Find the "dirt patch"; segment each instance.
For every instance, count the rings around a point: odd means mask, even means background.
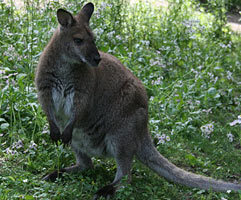
[[[229,13],[227,14],[227,18],[228,24],[226,25],[230,26],[231,30],[233,30],[235,32],[241,33],[241,15],[237,13]]]

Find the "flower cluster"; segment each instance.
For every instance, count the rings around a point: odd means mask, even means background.
[[[98,19],[102,17],[103,16],[103,12],[105,12],[106,8],[109,8],[107,7],[112,8],[112,4],[109,4],[105,2],[102,2],[98,7],[96,11],[95,12],[96,18]]]
[[[214,128],[214,127],[213,123],[211,123],[201,126],[201,130],[202,134],[204,137],[209,139],[210,138],[210,134],[213,132]]]
[[[37,145],[38,144],[34,143],[34,141],[31,141],[30,144],[29,149],[37,150]]]
[[[8,154],[13,155],[17,154],[22,150],[24,150],[23,153],[26,153],[30,151],[28,150],[37,150],[37,144],[33,142],[35,141],[31,141],[30,144],[26,150],[25,151],[24,148],[24,144],[22,140],[18,140],[18,141],[13,143],[12,146],[5,149],[4,152]]]
[[[161,76],[159,77],[155,80],[152,80],[152,84],[155,85],[160,85],[164,82],[161,80],[165,79]]]
[[[18,142],[14,142],[12,146],[7,148],[6,148],[4,152],[6,152],[8,154],[14,155],[18,153],[18,150],[22,148],[23,146],[23,141],[21,140],[16,141]]]
[[[9,146],[8,148],[6,148],[4,152],[7,152],[5,153],[13,155],[17,154],[17,151],[13,149],[12,150]]]
[[[158,143],[156,144],[164,144],[169,141],[170,141],[170,136],[169,136],[165,134],[157,134]]]
[[[8,48],[9,49],[6,49],[3,53],[4,56],[9,58],[7,59],[10,61],[17,59],[19,62],[22,58],[22,56],[18,54],[14,46],[13,45],[9,45]]]

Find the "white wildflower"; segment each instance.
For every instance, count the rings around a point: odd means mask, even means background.
[[[210,138],[210,134],[214,131],[214,127],[213,123],[209,123],[209,124],[204,125],[200,128],[203,136],[206,138]]]
[[[233,141],[234,136],[230,133],[228,133],[227,136],[230,142],[234,142]]]
[[[166,136],[166,141],[170,141],[170,137],[168,136]]]
[[[36,143],[33,142],[35,141],[31,141],[30,144],[29,149],[33,149],[36,150],[37,148],[36,149],[37,145]]]
[[[235,126],[237,124],[241,124],[241,114],[240,116],[239,114],[238,119],[234,120],[234,121],[229,123],[230,126]]]

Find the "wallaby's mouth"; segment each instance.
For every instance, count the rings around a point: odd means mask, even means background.
[[[98,54],[94,56],[93,57],[88,59],[88,58],[83,60],[83,59],[81,60],[91,67],[98,67],[99,64],[101,60],[101,58],[99,54]]]
[[[91,67],[98,67],[99,64],[101,60],[101,58],[99,54],[97,55],[92,58],[86,58],[81,55],[79,58],[81,63],[84,63]]]

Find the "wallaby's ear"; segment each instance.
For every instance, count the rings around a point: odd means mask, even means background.
[[[73,24],[74,20],[72,14],[67,11],[63,9],[58,9],[57,12],[57,16],[59,24],[63,25],[62,26],[66,28],[71,26]]]
[[[88,3],[84,6],[80,12],[80,14],[83,14],[86,18],[86,19],[88,23],[92,15],[94,10],[94,6],[93,3],[89,2],[91,3]]]

